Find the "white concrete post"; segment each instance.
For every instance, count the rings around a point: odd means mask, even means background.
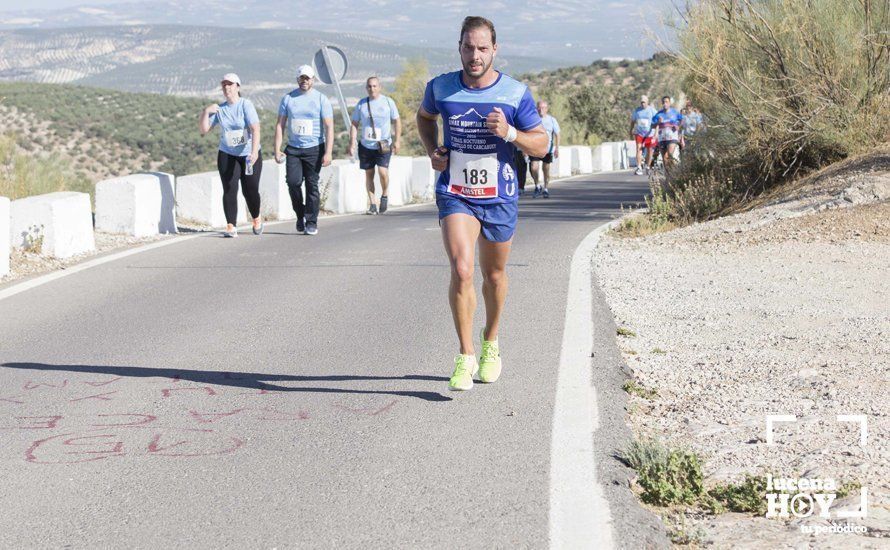
[[[85,193],[69,192],[58,192],[19,199],[11,203],[10,229],[9,233],[13,246],[17,248],[31,248],[39,245],[42,255],[60,258],[66,258],[95,249],[91,203],[89,195]]]

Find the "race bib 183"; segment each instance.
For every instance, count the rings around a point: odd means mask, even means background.
[[[664,126],[659,129],[659,138],[658,138],[660,142],[667,141],[675,141],[679,140],[679,134],[677,128],[673,126]]]
[[[448,192],[470,198],[494,198],[498,196],[498,178],[499,164],[496,154],[485,155],[469,154],[451,150],[449,157],[449,183]]]

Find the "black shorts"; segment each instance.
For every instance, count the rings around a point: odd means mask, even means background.
[[[381,167],[388,168],[392,153],[383,154],[379,149],[372,149],[365,147],[360,143],[358,145],[358,153],[360,168],[364,170],[372,169],[375,165]]]
[[[677,140],[669,140],[667,141],[662,141],[658,143],[658,150],[661,152],[667,152],[667,150],[670,144],[676,144],[679,148],[680,144],[681,143]]]
[[[546,164],[551,164],[553,161],[553,157],[552,153],[549,153],[543,157],[529,157],[529,160],[533,162],[542,162]]]

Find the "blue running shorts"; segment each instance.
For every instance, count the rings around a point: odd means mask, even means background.
[[[440,225],[442,219],[450,214],[460,213],[475,217],[481,224],[481,232],[483,237],[490,242],[507,242],[513,237],[517,223],[518,211],[518,202],[514,201],[502,203],[488,204],[475,204],[454,195],[436,194],[436,202],[439,213]]]

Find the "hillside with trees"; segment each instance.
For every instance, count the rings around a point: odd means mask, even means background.
[[[143,93],[134,93],[67,84],[17,83],[0,83],[0,115],[10,122],[0,134],[3,154],[0,159],[0,195],[14,198],[64,189],[90,191],[94,182],[110,177],[142,171],[163,171],[181,175],[215,169],[217,141],[215,132],[201,138],[196,125],[197,116],[209,100]],[[558,69],[534,74],[516,75],[531,86],[536,97],[548,100],[562,127],[564,143],[595,143],[626,137],[628,113],[637,103],[640,93],[679,95],[676,73],[669,57],[662,55],[646,61],[598,61],[588,66]],[[427,60],[419,58],[404,62],[401,74],[383,91],[396,100],[404,122],[402,154],[423,155],[413,119],[431,72]],[[268,156],[272,150],[276,112],[259,109],[263,129],[262,146]],[[339,113],[335,113],[335,156],[345,155],[347,137]]]

